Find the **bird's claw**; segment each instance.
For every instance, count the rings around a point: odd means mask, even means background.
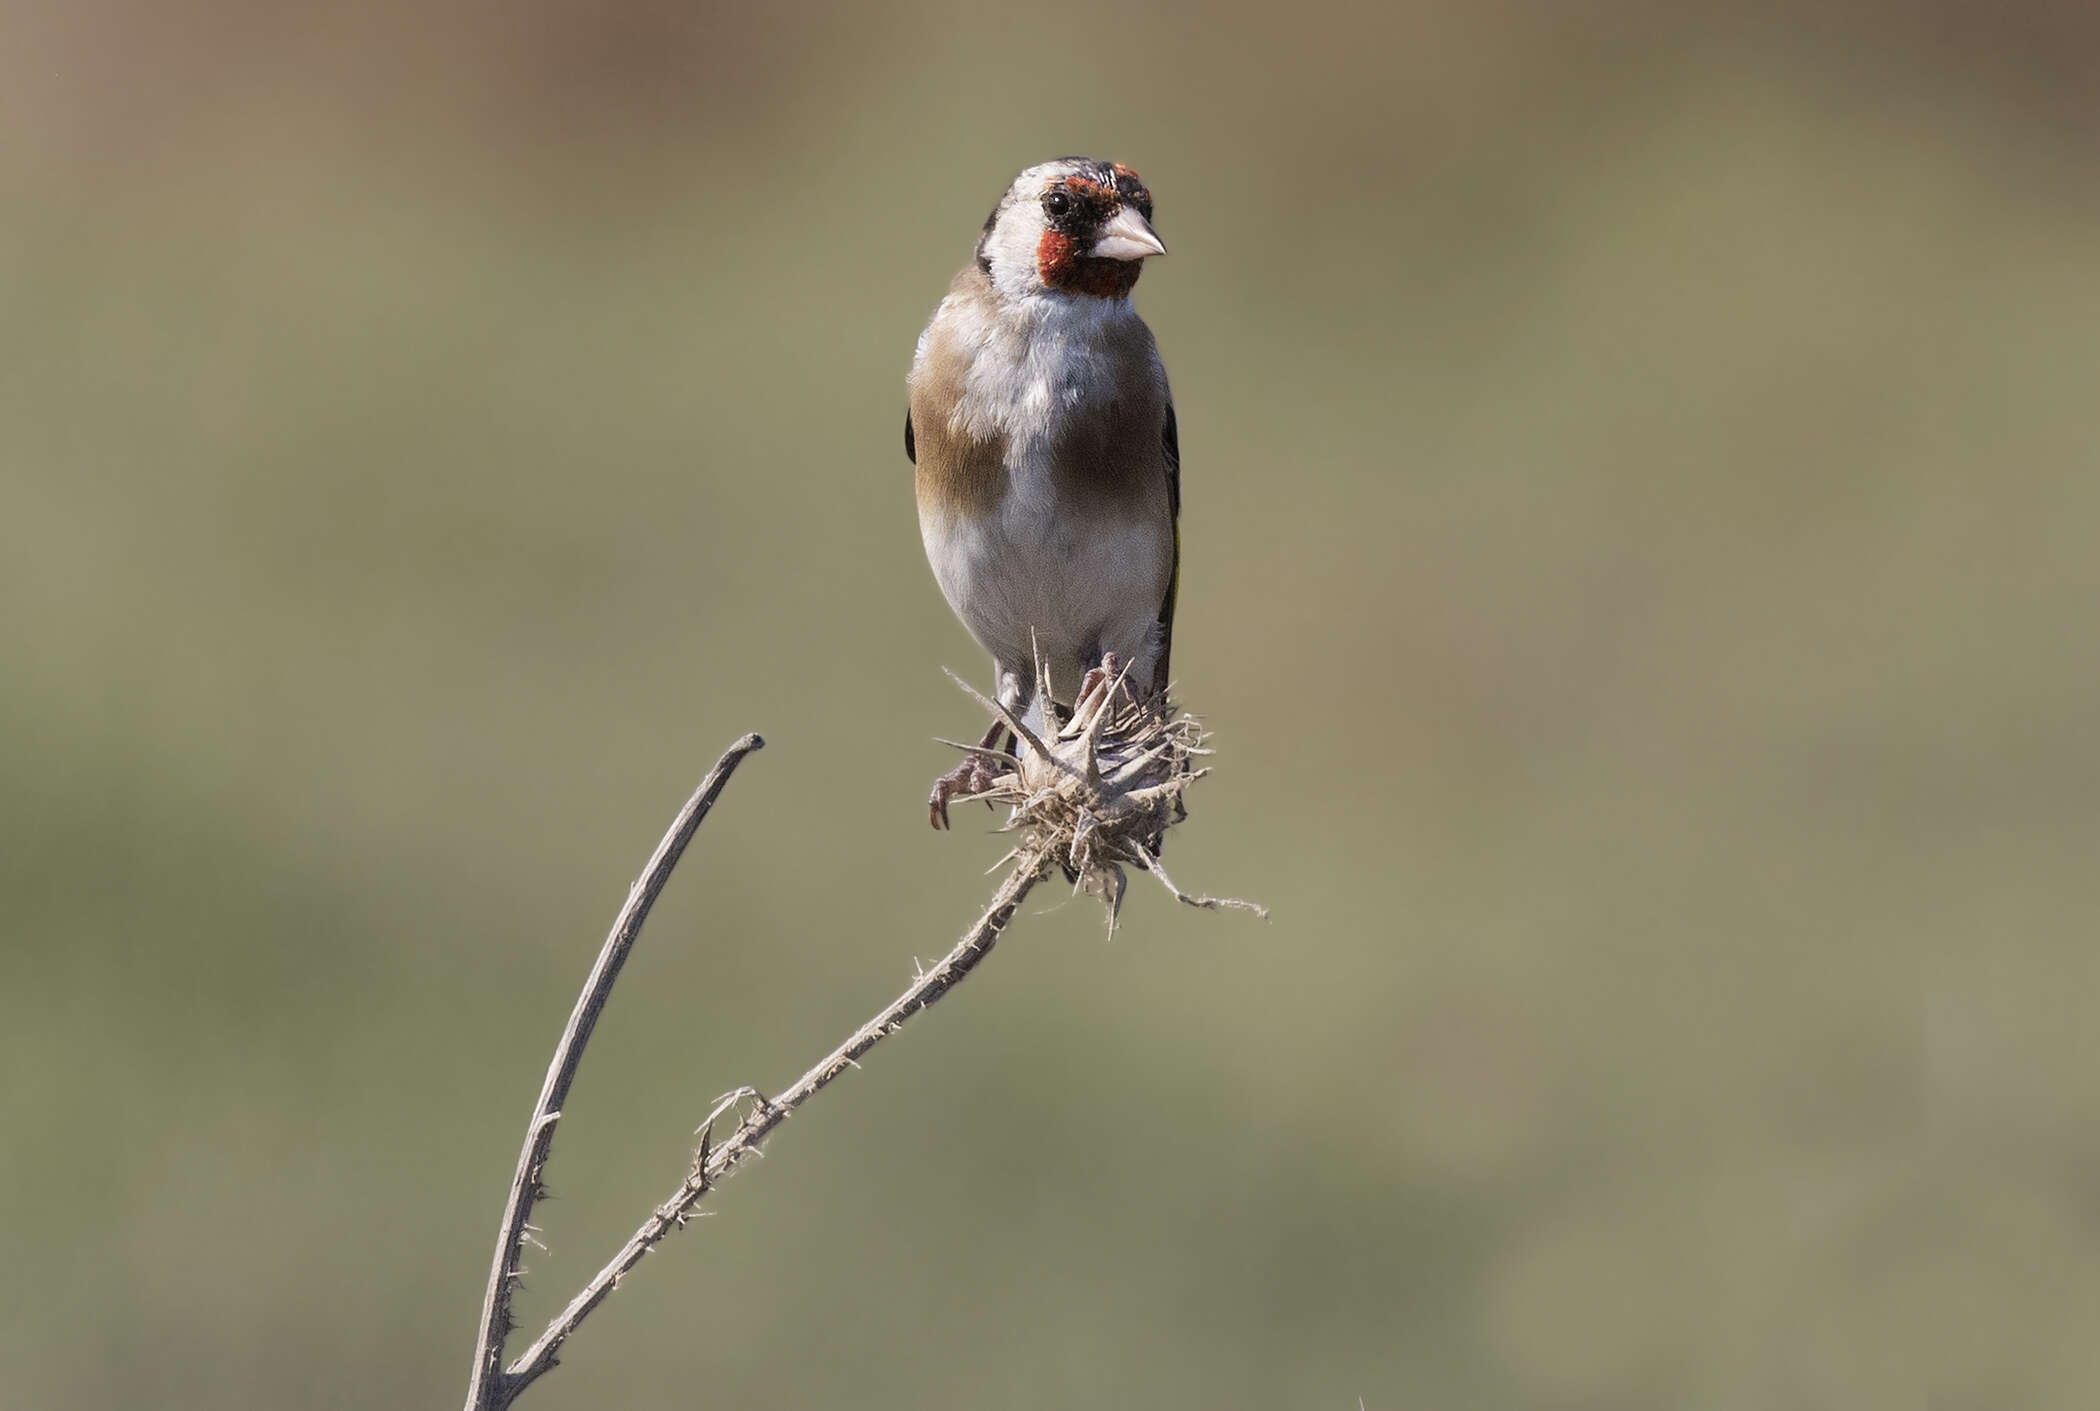
[[[948,805],[952,798],[985,793],[993,787],[999,776],[991,766],[976,755],[971,755],[953,769],[937,778],[929,794],[929,813],[931,826],[937,831],[950,828]],[[993,808],[991,801],[986,799],[987,808]]]

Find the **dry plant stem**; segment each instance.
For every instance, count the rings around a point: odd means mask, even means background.
[[[503,1375],[507,1391],[496,1407],[505,1406],[518,1391],[556,1364],[558,1351],[571,1332],[672,1229],[684,1226],[710,1190],[754,1152],[783,1121],[912,1016],[930,1006],[961,981],[991,951],[1025,897],[1048,868],[1044,857],[1023,855],[995,893],[986,911],[941,962],[923,972],[902,994],[783,1092],[771,1099],[748,1087],[729,1095],[703,1126],[691,1173]],[[732,1135],[717,1146],[712,1143],[712,1124],[723,1110],[747,1098],[755,1101]]]
[[[1203,908],[1258,906],[1183,893],[1158,867],[1160,839],[1183,816],[1180,801],[1188,785],[1208,771],[1192,766],[1204,739],[1198,723],[1163,699],[1135,701],[1119,675],[1083,692],[1072,719],[1044,740],[1001,705],[960,684],[1015,734],[1019,754],[986,797],[1014,808],[1007,827],[1020,835],[1008,871],[984,912],[953,949],[886,1007],[774,1099],[744,1087],[724,1097],[703,1124],[687,1176],[515,1361],[503,1363],[520,1254],[561,1110],[586,1042],[643,922],[687,843],[738,763],[763,744],[754,734],[732,746],[679,815],[617,918],[555,1053],[520,1156],[488,1286],[466,1411],[505,1411],[524,1389],[556,1365],[564,1342],[658,1243],[696,1214],[705,1197],[793,1113],[884,1039],[963,980],[991,951],[1029,892],[1053,865],[1107,902],[1111,927],[1124,890],[1126,863],[1151,872],[1183,902]],[[740,1107],[736,1129],[717,1146],[714,1124]]]
[[[532,1210],[544,1192],[541,1177],[563,1107],[593,1029],[645,920],[685,849],[738,765],[765,743],[757,734],[742,737],[722,756],[678,814],[627,897],[596,960],[557,1045],[532,1115],[507,1200],[483,1305],[466,1411],[499,1411],[513,1399],[525,1382],[501,1369],[502,1348],[512,1325],[511,1306]]]
[[[727,1095],[702,1126],[690,1173],[525,1351],[505,1369],[495,1359],[480,1365],[466,1411],[502,1411],[531,1383],[557,1364],[560,1348],[574,1330],[661,1239],[693,1217],[707,1194],[747,1157],[755,1153],[784,1120],[909,1019],[949,992],[989,954],[1027,895],[1049,866],[1047,856],[1023,851],[982,914],[947,955],[917,977],[910,987],[789,1087],[772,1099],[748,1087]],[[712,1127],[719,1116],[748,1100],[752,1104],[727,1140],[714,1144]],[[491,1358],[501,1358],[499,1337]],[[536,1112],[535,1132],[544,1119]],[[506,1308],[509,1284],[503,1281]],[[489,1325],[485,1308],[484,1337]]]

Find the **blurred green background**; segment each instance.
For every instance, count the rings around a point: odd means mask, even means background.
[[[977,718],[938,668],[988,675],[924,568],[899,439],[911,342],[1013,170],[1064,151],[1114,156],[1146,175],[1171,249],[1138,291],[1174,374],[1186,461],[1186,561],[1176,674],[1223,751],[1176,844],[1181,882],[1267,901],[1274,921],[1192,914],[1140,884],[1112,944],[1093,905],[1041,892],[980,976],[809,1109],[583,1331],[523,1406],[1354,1408],[2088,1408],[2100,1399],[2100,744],[2100,412],[2100,22],[2089,5],[1365,5],[757,6],[642,0],[271,5],[258,0],[11,0],[0,26],[0,1406],[456,1406],[499,1204],[548,1048],[625,886],[705,765],[744,729],[767,735],[671,887],[601,1030],[561,1131],[524,1317],[536,1329],[680,1176],[698,1116],[733,1084],[782,1085],[891,995],[976,912],[997,841],[925,828],[924,787]]]

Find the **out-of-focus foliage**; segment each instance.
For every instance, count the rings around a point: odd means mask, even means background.
[[[923,568],[899,438],[910,342],[1012,170],[1061,151],[1109,153],[1146,174],[1172,251],[1139,290],[1176,378],[1188,505],[1178,676],[1224,751],[1177,843],[1179,881],[1269,902],[1273,923],[1190,914],[1138,887],[1112,946],[1091,904],[1034,909],[971,987],[809,1110],[579,1337],[533,1407],[1759,1408],[2090,1407],[2100,1395],[2100,1056],[2091,1016],[2100,986],[2100,553],[2100,223],[2091,6],[1580,7],[1438,4],[987,9],[922,5],[12,3],[0,27],[0,1405],[28,1408],[443,1405],[460,1394],[498,1201],[547,1048],[625,883],[705,763],[745,728],[773,741],[734,784],[643,942],[563,1123],[527,1317],[569,1293],[679,1175],[694,1121],[729,1086],[781,1083],[885,999],[973,913],[996,842],[924,828],[923,787],[976,717],[937,668],[984,670]]]

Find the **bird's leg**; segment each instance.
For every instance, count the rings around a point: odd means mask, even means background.
[[[995,721],[980,740],[977,749],[967,752],[957,767],[936,778],[929,796],[930,824],[937,830],[949,828],[948,804],[953,797],[983,793],[990,789],[999,775],[987,755],[997,751],[1001,736],[1008,733],[1004,723]]]
[[[928,800],[931,826],[937,830],[949,828],[948,803],[955,797],[985,793],[993,786],[1001,773],[989,756],[1002,750],[1009,755],[1017,754],[1017,743],[1003,721],[995,720],[982,737],[976,749],[968,752],[961,763],[935,780]],[[1019,719],[1033,691],[1020,674],[1000,667],[997,686],[1000,702]],[[987,808],[994,807],[987,799]]]
[[[1106,693],[1113,688],[1122,668],[1117,653],[1107,651],[1101,658],[1099,664],[1084,675],[1074,699],[1073,719],[1078,719],[1085,713],[1095,697]]]

